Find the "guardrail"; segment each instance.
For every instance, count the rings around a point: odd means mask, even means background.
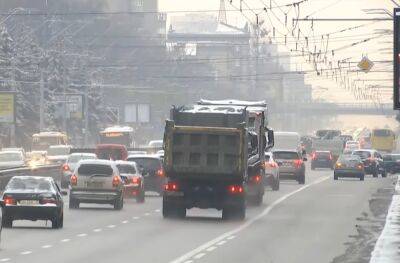
[[[39,166],[34,168],[28,167],[14,168],[16,169],[1,170],[0,173],[0,191],[4,190],[5,187],[9,181],[13,176],[36,176],[51,177],[57,181],[59,181],[60,177],[60,165],[47,165],[45,166]]]

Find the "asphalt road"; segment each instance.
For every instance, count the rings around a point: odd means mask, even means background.
[[[214,210],[190,210],[185,220],[164,220],[161,214],[161,197],[147,197],[145,204],[138,204],[132,200],[126,200],[123,211],[114,211],[110,206],[88,205],[78,210],[69,210],[66,203],[64,219],[64,228],[60,230],[51,230],[51,223],[47,226],[42,222],[16,221],[14,229],[3,229],[0,256],[0,262],[28,262],[32,263],[55,262],[181,262],[268,262],[330,262],[334,257],[343,253],[345,249],[344,244],[355,231],[356,218],[364,211],[368,209],[368,199],[380,188],[391,187],[392,179],[367,177],[364,182],[353,179],[333,181],[333,173],[329,170],[307,171],[306,186],[289,181],[281,181],[281,189],[277,192],[267,191],[263,207],[250,207],[247,211],[247,219],[243,222],[226,222],[221,220],[221,212]]]

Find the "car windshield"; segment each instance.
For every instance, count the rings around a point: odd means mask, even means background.
[[[273,155],[274,155],[274,159],[291,160],[298,159],[300,158],[298,154],[299,153],[293,152],[274,152]]]
[[[157,170],[161,168],[161,163],[159,159],[153,158],[128,158],[128,161],[132,161],[137,163],[138,167],[142,167],[147,170]]]
[[[135,174],[136,172],[135,167],[132,165],[122,164],[118,164],[117,167],[120,173],[123,174]]]
[[[0,152],[0,162],[9,162],[22,161],[23,159],[22,155],[21,153],[9,152]]]
[[[36,191],[53,191],[54,189],[51,182],[47,179],[43,178],[34,178],[36,177],[26,178],[27,177],[21,178],[15,177],[10,180],[6,187],[6,191],[9,190],[14,190],[12,191],[18,190],[25,191],[23,190]]]
[[[384,137],[391,136],[392,132],[390,130],[384,129],[377,129],[379,130],[374,130],[373,133],[374,136],[380,137]]]
[[[96,164],[83,164],[79,166],[78,171],[79,176],[103,176],[108,177],[113,175],[113,170],[111,166],[110,165]]]
[[[66,155],[68,155],[70,151],[70,149],[66,147],[50,147],[48,150],[48,156]]]
[[[76,163],[80,161],[80,160],[95,159],[96,159],[96,156],[92,155],[73,155],[69,156],[69,157],[67,161],[69,163]]]
[[[370,157],[371,157],[371,153],[368,151],[355,151],[354,150],[353,155],[357,155],[358,156],[362,158],[360,159],[366,159]]]

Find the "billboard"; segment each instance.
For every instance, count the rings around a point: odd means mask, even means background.
[[[15,123],[16,115],[16,104],[15,97],[16,99],[15,93],[11,92],[0,92],[0,123]]]
[[[394,86],[393,99],[394,109],[400,109],[400,100],[399,96],[400,80],[400,30],[400,8],[395,8],[394,11],[394,26],[393,30],[394,34],[394,59],[393,63],[394,67],[394,74],[393,72],[394,80]]]
[[[83,105],[84,107],[83,100],[83,95],[81,94],[68,94],[64,95],[56,95],[55,97],[55,101],[57,105],[56,112],[56,117],[61,119],[66,117],[68,119],[82,120],[83,118],[84,112]],[[65,108],[64,110],[64,106],[65,104]]]

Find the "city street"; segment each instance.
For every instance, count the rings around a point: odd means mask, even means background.
[[[144,204],[138,204],[132,200],[126,200],[123,211],[114,211],[110,206],[84,205],[80,210],[69,210],[67,198],[65,206],[64,229],[55,230],[41,222],[20,221],[15,223],[13,229],[3,229],[0,262],[44,262],[87,262],[216,262],[263,262],[328,262],[345,251],[344,245],[355,232],[356,218],[363,212],[368,211],[369,198],[380,188],[393,188],[393,178],[374,178],[367,176],[364,182],[354,179],[333,180],[332,170],[308,171],[304,187],[292,181],[281,181],[281,191],[275,192],[268,189],[264,198],[264,205],[260,207],[250,207],[247,211],[247,219],[243,222],[227,222],[221,220],[221,213],[213,210],[190,210],[185,220],[166,220],[161,217],[161,197],[149,196]]]

